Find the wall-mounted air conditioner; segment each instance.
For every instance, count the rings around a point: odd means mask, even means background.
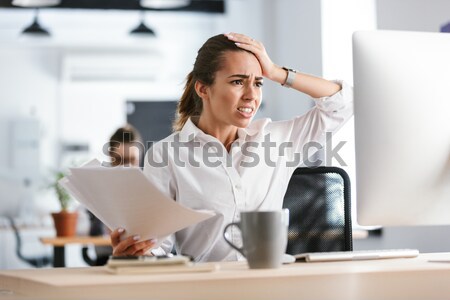
[[[162,75],[161,71],[165,68],[162,68],[163,60],[162,56],[158,53],[154,52],[149,53],[145,52],[113,53],[106,53],[96,52],[94,53],[69,53],[63,54],[62,69],[62,79],[66,81],[77,82],[107,81],[122,82],[147,82],[156,81]]]

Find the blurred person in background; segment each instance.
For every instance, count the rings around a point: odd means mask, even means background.
[[[108,144],[105,148],[110,159],[110,163],[104,163],[101,165],[108,167],[139,167],[142,155],[141,149],[143,149],[142,139],[140,134],[136,128],[129,124],[126,125],[117,129],[110,137]],[[89,211],[87,211],[90,222],[89,236],[98,236],[109,235],[110,231],[96,216]],[[95,265],[105,265],[112,252],[112,248],[109,246],[96,246],[95,250],[97,258]]]

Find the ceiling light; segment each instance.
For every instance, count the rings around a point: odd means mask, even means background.
[[[38,17],[39,9],[35,9],[35,13],[34,18],[32,24],[31,24],[22,30],[22,34],[30,34],[37,35],[48,36],[50,35],[49,31],[42,27],[39,23]]]
[[[140,22],[137,27],[130,31],[130,34],[137,35],[155,36],[156,35],[154,31],[145,24],[145,13],[146,12],[142,11],[141,12]]]
[[[16,6],[25,7],[41,7],[54,6],[60,4],[61,1],[59,0],[13,0],[12,3],[12,5]]]
[[[189,5],[192,2],[189,0],[141,0],[140,3],[141,6],[146,8],[161,9],[172,9],[184,7]]]
[[[51,34],[39,24],[38,16],[39,12],[38,8],[43,7],[54,6],[60,4],[61,0],[13,0],[12,5],[21,7],[25,7],[36,8],[35,11],[33,22],[22,31],[22,34],[29,34],[45,36],[49,36]]]

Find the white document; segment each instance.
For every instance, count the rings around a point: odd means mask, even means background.
[[[154,238],[161,240],[169,235],[188,226],[193,225],[214,216],[214,212],[193,210],[183,206],[162,194],[148,179],[139,168],[129,167],[105,167],[95,160],[79,168],[70,168],[71,174],[60,180],[60,184],[70,192],[78,201],[84,205],[109,228],[113,230],[120,227],[126,229],[125,236],[140,234],[142,241]]]

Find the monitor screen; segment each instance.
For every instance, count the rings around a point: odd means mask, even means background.
[[[144,152],[141,154],[143,159],[148,149],[152,146],[152,144],[168,136],[173,132],[172,128],[172,124],[175,118],[175,114],[178,102],[177,100],[168,101],[127,101],[127,123],[133,125],[140,134],[144,145]],[[141,159],[141,168],[145,162]]]
[[[435,33],[388,31],[354,32],[353,41],[355,116],[356,182],[357,202],[357,217],[359,225],[380,225],[389,226],[450,224],[450,33]]]

